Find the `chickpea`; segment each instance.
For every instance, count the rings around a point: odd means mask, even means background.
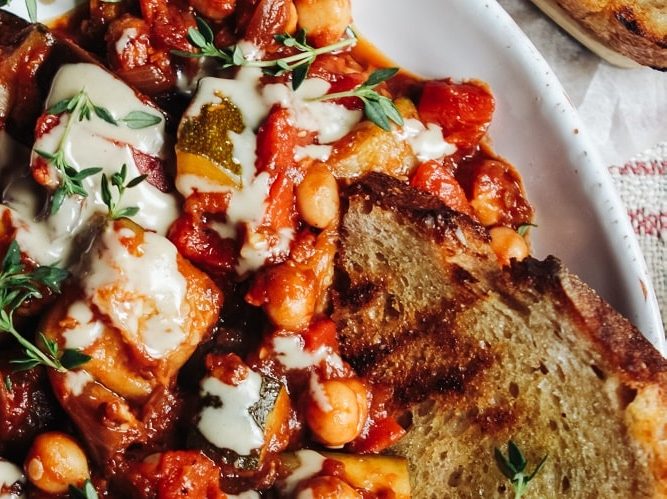
[[[308,498],[317,499],[361,499],[362,497],[355,489],[339,478],[331,476],[319,476],[306,481],[300,486],[296,495],[296,499]]]
[[[282,264],[268,270],[266,281],[266,289],[264,309],[270,319],[276,326],[290,330],[300,330],[308,325],[315,309],[317,296],[315,277],[312,271],[298,268],[287,264]]]
[[[25,461],[24,468],[29,481],[42,491],[53,494],[59,494],[67,492],[69,485],[79,486],[90,477],[89,469],[85,453],[76,441],[68,435],[58,432],[48,432],[40,435],[35,439]]]
[[[189,3],[198,13],[215,21],[221,21],[233,13],[236,6],[236,0],[190,0]]]
[[[320,47],[338,42],[346,29],[351,23],[352,17],[350,0],[295,0],[295,4],[298,14],[298,18],[299,26],[308,32],[308,37],[315,46]]]
[[[499,261],[503,265],[509,265],[511,259],[513,258],[520,261],[527,257],[529,253],[528,247],[524,238],[511,228],[507,227],[496,227],[490,230],[491,240],[491,247],[495,253]]]
[[[309,169],[305,177],[296,190],[296,205],[299,212],[303,219],[311,226],[322,229],[328,226],[338,217],[339,207],[339,199],[338,186],[335,178],[324,164],[316,164]]]
[[[316,440],[327,446],[334,447],[342,446],[358,437],[366,422],[368,415],[368,394],[364,385],[357,378],[327,380],[319,382],[320,387],[319,394],[315,394],[312,389],[306,396],[304,411],[306,422]]]

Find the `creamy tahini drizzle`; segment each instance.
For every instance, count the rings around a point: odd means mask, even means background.
[[[18,482],[24,484],[26,480],[24,475],[19,467],[10,462],[0,458],[0,488],[8,488]],[[26,496],[23,494],[18,495],[12,493],[8,494],[4,494],[0,493],[0,499],[22,499]]]
[[[151,358],[161,359],[177,349],[185,339],[189,308],[186,301],[187,282],[178,269],[176,248],[167,238],[154,233],[144,232],[138,255],[132,254],[121,240],[135,238],[133,230],[125,228],[119,230],[110,225],[98,238],[79,274],[86,299],[109,318],[110,322],[122,332],[123,336]],[[65,336],[68,343],[83,345],[95,340],[88,327],[66,331]],[[71,306],[68,315],[77,315],[85,321],[88,317],[83,310],[72,311]],[[118,293],[122,293],[124,299],[118,299]]]
[[[191,174],[179,175],[176,182],[177,188],[185,197],[195,192],[231,192],[231,197],[227,214],[227,223],[222,226],[218,221],[213,228],[224,238],[236,233],[235,226],[240,223],[246,224],[251,228],[260,224],[265,214],[270,179],[266,171],[257,175],[255,166],[257,141],[256,130],[268,114],[273,105],[277,104],[290,110],[296,127],[316,133],[320,145],[296,150],[297,157],[328,157],[330,146],[325,145],[346,135],[361,118],[361,112],[328,102],[312,102],[308,100],[324,95],[331,86],[321,79],[307,79],[297,91],[283,84],[260,85],[261,70],[257,68],[241,68],[234,79],[224,79],[209,77],[200,80],[198,90],[184,117],[188,118],[197,116],[205,105],[218,103],[223,96],[231,101],[240,111],[245,127],[242,133],[228,132],[233,148],[233,160],[241,166],[241,188],[235,188],[215,184],[211,180]],[[279,245],[270,248],[268,241],[253,233],[241,248],[237,272],[241,274],[259,268],[273,253],[288,252],[293,233],[285,231],[279,235]]]
[[[322,455],[312,450],[300,450],[294,453],[299,461],[299,466],[293,470],[291,474],[282,481],[278,483],[278,486],[285,497],[289,497],[297,486],[303,481],[312,477],[321,471],[326,458]]]
[[[264,432],[251,416],[249,409],[260,400],[260,393],[262,382],[261,375],[250,370],[248,377],[235,386],[226,384],[214,377],[204,378],[201,383],[201,396],[205,398],[214,397],[221,403],[214,406],[207,406],[202,409],[197,427],[202,435],[215,446],[221,449],[230,449],[240,455],[247,455],[252,451],[264,445]]]
[[[65,151],[66,160],[77,170],[99,166],[109,176],[126,164],[129,178],[140,175],[131,148],[153,157],[164,158],[166,150],[164,120],[155,125],[140,129],[131,129],[119,121],[134,110],[161,116],[159,111],[141,101],[132,89],[97,65],[80,63],[63,65],[55,76],[46,103],[47,108],[63,99],[70,98],[83,89],[95,104],[107,108],[120,125],[114,127],[93,114],[90,120],[77,121],[71,130]],[[41,200],[36,189],[20,190],[13,187],[5,192],[8,208],[17,227],[17,240],[22,249],[40,264],[68,263],[75,237],[86,230],[92,218],[98,213],[106,213],[106,208],[101,197],[101,174],[85,179],[83,183],[88,195],[87,199],[76,196],[66,199],[58,213],[53,216],[44,216],[37,220],[37,208]],[[134,219],[145,228],[164,234],[178,214],[176,198],[172,195],[163,193],[147,182],[127,191],[120,206],[137,206],[141,209]],[[68,120],[74,118],[66,113],[61,115],[59,124],[37,140],[33,148],[51,153],[56,151]],[[60,181],[58,175],[52,167],[50,171],[54,186]]]

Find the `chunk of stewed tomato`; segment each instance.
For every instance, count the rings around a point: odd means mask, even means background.
[[[477,145],[486,132],[491,121],[495,106],[494,98],[489,89],[485,84],[478,82],[455,83],[449,80],[435,80],[425,83],[418,108],[420,116],[423,121],[439,124],[442,128],[445,139],[461,149],[472,149]]]
[[[443,201],[446,205],[454,210],[470,215],[472,215],[472,210],[463,189],[454,176],[451,169],[436,161],[428,161],[418,166],[410,180],[410,184],[416,188],[434,195]]]

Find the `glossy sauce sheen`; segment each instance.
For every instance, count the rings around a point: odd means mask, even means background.
[[[262,382],[261,375],[249,370],[247,377],[236,385],[229,385],[213,377],[204,378],[201,383],[201,397],[206,398],[211,397],[217,399],[216,405],[207,406],[203,408],[199,415],[198,429],[207,440],[220,449],[230,449],[240,455],[247,455],[264,444],[264,435],[262,430],[250,414],[249,409],[260,400],[260,393]]]
[[[117,230],[110,226],[99,238],[88,260],[88,267],[82,272],[81,279],[86,297],[103,313],[107,315],[113,325],[135,340],[150,358],[159,359],[176,350],[185,338],[184,330],[189,308],[185,302],[186,280],[179,270],[177,260],[177,250],[169,240],[157,234],[144,231],[138,254],[133,254],[128,245],[136,242],[137,237],[132,230],[125,228]],[[124,303],[107,297],[120,289],[129,299]]]
[[[127,165],[129,180],[141,174],[135,162],[133,150],[157,158],[165,158],[164,120],[158,110],[143,103],[127,85],[96,65],[80,63],[63,66],[55,76],[46,104],[47,108],[84,90],[95,105],[105,107],[119,123],[117,126],[109,124],[93,114],[90,120],[77,121],[72,127],[65,149],[65,157],[74,168],[80,171],[86,168],[99,167],[109,176],[120,170],[122,165]],[[101,173],[87,178],[83,182],[84,189],[89,193],[88,197],[73,196],[66,199],[57,214],[36,222],[39,198],[34,189],[18,190],[13,188],[7,204],[12,210],[12,216],[17,232],[16,237],[22,249],[40,264],[52,264],[59,261],[70,261],[74,236],[86,231],[95,214],[105,213],[107,209],[101,197]],[[138,206],[140,210],[134,219],[144,227],[164,234],[178,214],[176,197],[163,192],[148,182],[143,182],[126,192],[119,207]],[[65,113],[60,115],[58,124],[36,140],[33,149],[53,153],[58,147],[68,120],[77,118]],[[159,124],[141,129],[130,129],[119,120],[135,110],[162,117]],[[48,176],[56,182],[59,175],[51,165]]]

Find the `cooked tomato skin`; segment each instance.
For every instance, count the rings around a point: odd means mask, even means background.
[[[294,152],[298,142],[298,130],[291,121],[289,110],[275,105],[265,120],[258,129],[257,138],[257,152],[256,167],[258,173],[266,171],[274,178],[279,174],[285,172],[289,167],[294,165]]]
[[[220,469],[207,457],[199,451],[169,451],[161,454],[150,456],[141,462],[131,464],[129,470],[122,478],[124,492],[134,499],[178,499],[188,497],[193,497],[207,499],[225,499],[226,495],[220,488]]]
[[[471,150],[478,144],[486,132],[491,121],[495,106],[494,98],[486,85],[478,82],[455,83],[449,80],[433,80],[425,83],[418,108],[421,119],[425,122],[438,124],[442,127],[444,136],[447,141],[462,149]]]
[[[434,195],[443,201],[448,207],[465,214],[472,215],[472,210],[463,189],[454,176],[450,169],[435,161],[429,161],[420,165],[415,171],[410,180],[410,185],[416,188]]]
[[[511,165],[499,159],[483,159],[462,165],[457,169],[456,176],[463,186],[474,212],[481,223],[486,226],[494,226],[499,225],[511,227],[515,229],[521,224],[530,223],[533,215],[533,210],[525,197],[520,177]]]

